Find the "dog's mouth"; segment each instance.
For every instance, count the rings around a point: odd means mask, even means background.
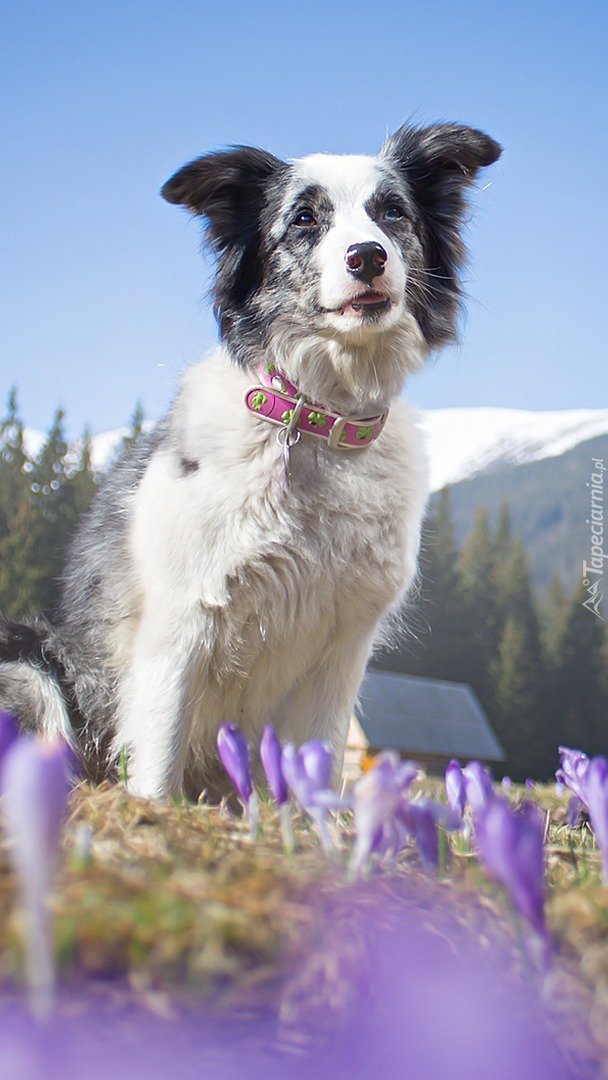
[[[352,316],[362,318],[369,318],[381,315],[391,307],[391,302],[390,298],[387,294],[374,291],[367,291],[350,298],[348,302],[337,309],[337,313],[348,316]]]

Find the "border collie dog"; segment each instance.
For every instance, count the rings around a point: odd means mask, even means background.
[[[38,617],[22,624],[0,622],[0,706],[16,713],[23,728],[63,735],[79,752],[89,778],[113,777],[124,752],[130,789],[141,796],[164,798],[180,790],[217,799],[227,788],[215,749],[219,724],[237,722],[255,746],[265,723],[273,723],[283,740],[328,739],[339,778],[349,722],[367,660],[388,616],[403,600],[414,581],[427,488],[427,463],[416,415],[400,396],[407,375],[419,369],[429,351],[456,337],[467,193],[479,169],[496,161],[501,149],[489,136],[463,125],[400,128],[375,156],[312,155],[287,163],[257,148],[237,147],[200,157],[178,171],[162,188],[163,197],[201,217],[216,260],[215,307],[222,343],[207,359],[187,371],[167,417],[114,467],[105,480],[71,546],[56,625]]]

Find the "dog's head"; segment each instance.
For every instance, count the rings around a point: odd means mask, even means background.
[[[265,353],[297,381],[308,371],[318,393],[331,391],[324,373],[357,388],[355,395],[369,393],[372,376],[379,383],[377,397],[395,392],[407,371],[415,368],[427,351],[455,337],[460,294],[459,276],[465,254],[461,233],[466,206],[466,192],[480,168],[495,162],[501,151],[497,143],[482,132],[460,125],[442,124],[421,128],[405,126],[395,132],[376,157],[313,155],[288,163],[256,148],[240,147],[200,157],[177,172],[162,188],[164,198],[206,218],[207,236],[218,257],[214,302],[221,332],[237,362],[254,368]]]

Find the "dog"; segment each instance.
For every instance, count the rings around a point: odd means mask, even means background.
[[[62,736],[76,748],[91,779],[116,776],[119,760],[126,766],[129,790],[143,797],[165,798],[181,791],[218,800],[228,784],[215,752],[219,724],[237,722],[254,746],[265,723],[272,723],[283,740],[327,739],[334,752],[336,779],[340,774],[350,718],[366,664],[389,616],[400,606],[415,581],[421,529],[428,491],[426,455],[416,413],[400,396],[406,377],[419,369],[428,353],[456,337],[465,250],[462,237],[468,191],[480,169],[496,161],[502,149],[485,133],[462,125],[402,126],[375,156],[311,155],[288,163],[257,148],[239,146],[200,157],[180,169],[161,189],[165,199],[202,218],[216,261],[214,299],[221,344],[207,359],[187,370],[168,416],[114,467],[103,483],[70,548],[57,623],[38,618],[19,624],[3,622],[0,629],[0,705],[16,713],[23,728]]]

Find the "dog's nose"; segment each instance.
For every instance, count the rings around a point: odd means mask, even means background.
[[[388,256],[384,248],[378,242],[366,242],[352,245],[347,250],[345,258],[348,272],[361,281],[370,284],[374,278],[383,274]]]

